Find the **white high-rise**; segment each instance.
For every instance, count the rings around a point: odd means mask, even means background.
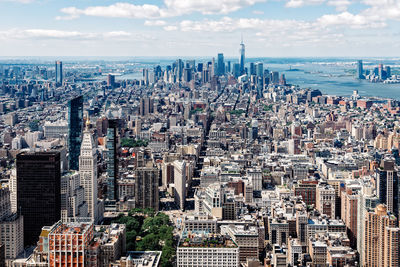
[[[174,166],[174,171],[175,197],[175,202],[179,207],[182,210],[186,209],[185,208],[186,194],[186,162],[177,160],[173,162]]]
[[[97,161],[96,150],[92,136],[91,132],[88,130],[88,126],[84,131],[81,146],[81,150],[79,158],[79,164],[80,182],[84,189],[85,193],[85,200],[88,205],[88,212],[89,216],[93,219],[95,223],[98,221],[97,194]]]

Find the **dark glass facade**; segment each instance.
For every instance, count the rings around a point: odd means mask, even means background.
[[[60,183],[61,179],[60,158],[60,153],[56,151],[54,152],[31,152],[33,153],[24,152],[17,155],[17,204],[18,210],[24,218],[24,242],[25,246],[30,245],[36,245],[43,226],[49,226],[61,219],[61,194]]]
[[[55,66],[55,72],[56,84],[58,85],[62,85],[63,81],[63,77],[62,62],[60,61],[56,61]]]
[[[79,170],[79,159],[81,143],[82,138],[83,122],[83,96],[79,96],[69,101],[68,106],[68,114],[69,132],[68,141],[69,163],[69,169],[74,170]]]
[[[107,141],[106,145],[107,149],[107,174],[108,178],[107,183],[107,197],[106,206],[110,206],[114,205],[117,198],[117,194],[116,181],[118,177],[118,157],[117,153],[118,135],[118,120],[114,119],[110,119],[108,122],[107,137]]]

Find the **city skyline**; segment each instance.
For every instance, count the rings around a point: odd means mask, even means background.
[[[382,57],[395,55],[398,50],[399,37],[396,30],[400,16],[400,2],[395,0],[376,1],[366,0],[357,1],[313,0],[269,0],[202,1],[198,3],[194,1],[160,0],[148,1],[77,1],[27,0],[1,0],[0,7],[3,11],[0,30],[0,38],[2,45],[0,56],[163,56],[201,56],[214,55],[222,51],[227,57],[236,56],[242,33],[246,45],[248,57],[262,56],[271,57],[308,57],[337,56]]]

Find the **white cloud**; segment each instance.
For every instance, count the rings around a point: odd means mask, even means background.
[[[355,15],[351,13],[347,12],[343,12],[339,14],[324,15],[317,20],[319,24],[325,27],[334,26],[346,26],[357,29],[362,28],[381,28],[387,26],[383,19],[377,17],[375,18],[358,14]]]
[[[187,14],[195,12],[199,12],[203,14],[225,14],[236,11],[242,8],[256,4],[257,3],[264,2],[267,0],[183,0],[163,0],[167,10],[171,11],[176,14]]]
[[[344,44],[353,38],[353,34],[361,28],[367,28],[371,30],[387,25],[381,20],[372,19],[359,14],[355,15],[348,12],[341,13],[332,15],[325,15],[313,21],[297,20],[286,19],[282,20],[251,18],[232,18],[227,16],[217,20],[204,19],[202,20],[184,20],[178,23],[172,25],[164,26],[164,30],[178,30],[182,32],[195,33],[199,32],[213,36],[214,33],[218,33],[219,38],[226,38],[220,35],[229,36],[228,33],[245,32],[254,36],[260,41],[264,40],[270,44],[279,45],[284,43],[288,46],[298,46],[302,45],[311,46],[315,46],[322,43],[325,47],[331,47],[337,44]]]
[[[353,0],[285,0],[287,1],[285,6],[291,8],[297,8],[305,6],[314,5],[318,5],[326,3],[326,4],[330,6],[334,6],[338,11],[343,11],[347,10],[348,6],[351,5]]]
[[[36,0],[0,0],[0,2],[15,2],[24,4],[28,4],[33,2]]]
[[[178,30],[178,27],[173,25],[171,25],[163,27],[164,30],[167,31],[174,31]]]
[[[285,6],[288,7],[292,8],[296,8],[308,5],[315,5],[323,3],[326,0],[289,0],[286,4]]]
[[[121,31],[113,31],[101,33],[88,32],[72,31],[68,31],[48,29],[12,29],[5,31],[0,31],[0,40],[15,39],[24,39],[61,40],[100,40],[115,39],[122,40],[131,38],[132,39],[139,38],[148,40],[155,39],[151,36],[142,34],[133,34],[129,32]]]
[[[162,26],[166,25],[166,22],[162,20],[146,20],[144,23],[145,26]]]
[[[367,9],[360,13],[364,15],[364,16],[368,16],[368,17],[377,19],[378,18],[385,19],[400,20],[400,1],[398,0],[364,0],[363,3],[370,6],[371,7]]]
[[[119,37],[128,37],[132,36],[132,34],[128,32],[122,31],[111,31],[113,32],[109,32],[102,34],[106,37],[110,37],[114,38]]]
[[[82,15],[91,16],[105,17],[114,18],[135,18],[139,19],[148,18],[157,18],[163,16],[161,10],[158,6],[146,4],[142,5],[137,5],[126,3],[119,2],[108,6],[93,6],[82,9],[79,9],[75,7],[69,7],[59,10],[63,13],[67,15],[63,17],[61,16],[56,17],[56,19],[72,19],[77,18]]]
[[[137,5],[125,2],[120,2],[107,6],[92,6],[81,9],[73,7],[62,8],[60,11],[65,15],[56,17],[57,20],[69,20],[77,18],[82,15],[91,16],[116,18],[153,19],[171,17],[199,12],[203,14],[225,14],[236,11],[242,8],[266,1],[267,0],[187,0],[164,0],[164,6],[160,7],[156,5],[147,4],[141,5]]]
[[[349,6],[350,6],[352,2],[349,0],[329,0],[327,3],[328,5],[333,6],[335,7],[337,11],[346,11],[348,7]]]

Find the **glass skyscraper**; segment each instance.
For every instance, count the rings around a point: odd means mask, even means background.
[[[82,137],[83,123],[83,96],[79,96],[69,101],[68,106],[68,114],[69,132],[68,141],[69,163],[69,169],[74,170],[79,170],[79,160],[81,144]]]
[[[118,124],[118,119],[109,119],[109,125],[107,131],[107,140],[106,144],[107,152],[107,198],[105,203],[106,209],[110,210],[115,208],[115,204],[117,197],[117,192],[116,181],[118,177],[118,168],[117,145],[118,138],[117,134]]]
[[[240,66],[240,73],[241,75],[245,73],[245,46],[243,42],[243,38],[240,45],[240,64],[239,62]]]
[[[56,61],[55,66],[55,72],[56,84],[61,85],[62,85],[63,81],[63,77],[62,62],[60,61]]]
[[[357,65],[357,78],[359,79],[363,79],[365,78],[363,74],[363,64],[362,60],[358,60]]]
[[[224,55],[221,53],[218,54],[218,58],[217,67],[218,71],[217,75],[221,76],[225,74],[225,70]]]
[[[17,155],[16,159],[17,181],[17,207],[24,219],[24,242],[25,246],[30,245],[35,245],[38,239],[43,226],[51,225],[61,219],[61,175],[60,152],[56,151],[49,152],[23,152]]]

